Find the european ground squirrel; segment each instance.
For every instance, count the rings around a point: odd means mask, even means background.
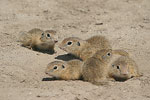
[[[46,74],[54,78],[58,79],[69,80],[73,80],[80,79],[82,74],[81,73],[81,67],[83,64],[83,62],[79,60],[71,60],[67,62],[61,61],[55,61],[48,64],[46,69],[45,72]]]
[[[122,56],[120,57],[113,62],[112,62],[110,66],[110,70],[109,73],[110,77],[112,77],[116,80],[125,80],[129,79],[133,77],[137,77],[142,76],[142,73],[140,73],[137,65],[133,59],[132,59],[128,56]]]
[[[60,43],[59,48],[67,52],[68,53],[69,53],[76,56],[77,57],[81,58],[84,61],[93,55],[97,50],[106,49],[111,49],[111,46],[108,40],[103,36],[94,36],[86,40],[83,40],[77,37],[72,37],[66,38]]]
[[[108,64],[112,56],[112,51],[111,49],[105,50],[107,49],[105,49],[97,51],[94,55],[86,60],[82,68],[82,72],[83,80],[86,81],[90,82],[94,84],[101,83],[105,81],[108,76],[109,67]]]
[[[26,47],[30,49],[45,51],[47,51],[54,52],[54,48],[55,44],[57,41],[54,37],[56,36],[56,32],[54,30],[50,30],[42,31],[41,29],[35,28],[27,32],[24,32],[20,35],[19,40],[22,44],[22,46]]]

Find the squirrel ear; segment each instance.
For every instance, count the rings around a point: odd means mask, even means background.
[[[77,45],[80,46],[80,42],[77,42]]]

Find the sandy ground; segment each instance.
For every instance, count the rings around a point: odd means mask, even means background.
[[[150,0],[0,0],[0,100],[150,100]],[[57,53],[52,55],[38,52],[30,50],[26,48],[20,46],[20,43],[16,42],[21,31],[27,31],[35,27],[40,28],[44,30],[48,29],[52,29],[57,31],[58,37],[59,42],[66,37],[73,36],[81,37],[82,39],[86,39],[94,35],[102,35],[107,37],[111,42],[114,49],[124,49],[130,53],[132,58],[136,61],[138,65],[141,72],[143,72],[144,76],[137,79],[132,79],[125,82],[113,82],[107,86],[95,86],[90,83],[81,81],[80,80],[76,81],[42,81],[43,78],[47,77],[44,72],[47,64],[52,61],[59,60],[54,58],[56,57],[65,54],[65,52],[59,49],[56,44],[56,49]],[[102,25],[98,25],[99,23],[103,23]]]

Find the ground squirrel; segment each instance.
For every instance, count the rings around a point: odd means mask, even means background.
[[[103,36],[94,36],[86,40],[83,40],[77,37],[72,37],[66,38],[60,43],[59,48],[67,52],[68,53],[69,53],[76,56],[77,57],[81,58],[84,61],[93,55],[97,50],[106,49],[111,49],[111,46],[108,40]]]
[[[94,84],[100,83],[104,81],[105,81],[108,76],[109,67],[108,64],[112,56],[112,50],[110,49],[107,50],[105,49],[101,50],[99,50],[91,57],[86,60],[82,68],[82,72],[83,80],[86,81],[90,82]]]
[[[55,61],[48,64],[46,69],[45,72],[45,73],[54,78],[58,79],[69,80],[73,80],[80,79],[82,74],[81,73],[81,67],[83,63],[82,61],[78,60],[71,60],[67,62],[61,61]]]
[[[116,79],[117,80],[126,80],[133,77],[137,77],[142,76],[141,72],[140,74],[139,71],[138,67],[134,60],[127,56],[122,56],[117,59],[112,63],[111,62],[110,68],[110,72],[109,73],[110,77],[112,77]]]
[[[122,56],[128,57],[129,55],[126,51],[122,50],[117,49],[119,50],[105,49],[101,49],[103,50],[98,50],[94,55],[86,60],[83,65],[82,70],[82,76],[84,81],[86,81],[90,82],[94,84],[103,84],[104,82],[104,85],[107,80],[114,80],[114,78],[109,76],[110,66],[109,68],[110,63],[117,59],[118,58]]]
[[[31,49],[38,50],[46,51],[50,51],[54,52],[54,46],[57,41],[56,39],[55,41],[54,35],[55,37],[56,33],[54,30],[50,30],[42,31],[41,29],[35,28],[27,32],[24,32],[20,35],[19,40],[22,44],[22,46],[24,46]]]

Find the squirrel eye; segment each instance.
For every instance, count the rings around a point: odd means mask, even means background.
[[[72,43],[73,42],[68,42],[67,45],[71,45]]]
[[[62,64],[62,68],[65,68],[64,64],[63,66]]]
[[[50,34],[47,34],[47,37],[50,37]]]
[[[57,65],[56,67],[55,65],[53,69],[57,69]]]
[[[107,53],[108,56],[112,55],[110,54],[112,53]]]
[[[120,69],[119,65],[118,67],[117,65],[117,69]]]

